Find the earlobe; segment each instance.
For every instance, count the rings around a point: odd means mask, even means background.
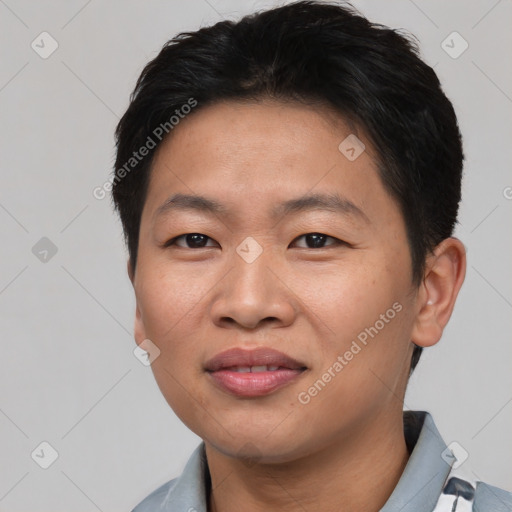
[[[141,312],[139,307],[137,303],[136,308],[134,326],[134,338],[138,346],[146,338],[144,325]]]
[[[464,246],[457,238],[447,238],[438,245],[427,259],[425,275],[417,295],[417,312],[412,334],[412,342],[419,346],[426,347],[436,344],[440,339],[453,310],[457,296],[464,280],[466,269],[466,255]]]
[[[134,327],[134,338],[138,346],[146,338],[144,325],[141,312],[138,304],[137,295],[136,298],[136,305]],[[134,271],[130,258],[127,262],[127,272],[135,292]]]

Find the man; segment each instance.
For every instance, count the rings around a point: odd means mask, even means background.
[[[397,32],[371,23],[350,8],[324,2],[298,2],[233,21],[176,36],[141,73],[128,109],[118,125],[113,197],[121,217],[129,252],[128,271],[136,296],[135,341],[148,352],[155,378],[166,400],[183,422],[203,439],[180,478],[164,484],[135,508],[136,512],[155,510],[190,511],[272,510],[377,511],[511,510],[511,494],[462,474],[427,412],[401,412],[407,381],[423,350],[439,341],[465,276],[465,246],[452,235],[458,211],[463,157],[461,138],[453,108],[432,69],[420,60],[413,43]]]

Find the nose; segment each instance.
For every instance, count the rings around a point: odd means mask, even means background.
[[[232,259],[232,269],[219,284],[211,309],[212,318],[216,325],[225,328],[237,328],[253,330],[261,328],[265,325],[269,327],[284,327],[293,323],[299,304],[295,295],[286,283],[287,279],[282,270],[282,266],[276,265],[275,256],[268,251],[264,251],[256,260],[249,263],[235,253]]]

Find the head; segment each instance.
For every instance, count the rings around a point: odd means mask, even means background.
[[[228,453],[239,443],[260,441],[259,447],[279,458],[277,446],[306,419],[312,420],[316,430],[305,429],[283,458],[315,449],[313,438],[333,439],[338,434],[350,435],[356,422],[400,408],[408,377],[418,362],[422,348],[437,343],[448,320],[465,272],[464,246],[452,237],[460,199],[463,152],[455,113],[433,70],[419,58],[416,46],[409,37],[369,21],[349,7],[323,2],[299,2],[242,18],[239,22],[226,21],[172,38],[144,69],[116,131],[117,151],[112,196],[121,218],[129,253],[128,270],[137,298],[135,333],[137,344],[149,338],[161,352],[152,365],[158,384],[173,409],[191,429]],[[205,366],[221,350],[242,346],[248,349],[269,346],[301,362],[306,369],[285,387],[265,396],[239,399],[216,386]],[[314,419],[334,408],[350,412],[320,429]],[[287,415],[293,413],[282,427],[262,444],[261,437]],[[253,424],[243,439],[237,438],[237,424]]]

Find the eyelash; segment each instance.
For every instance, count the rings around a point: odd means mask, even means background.
[[[294,239],[294,242],[299,239],[307,236],[314,235],[318,235],[334,241],[335,242],[331,244],[323,247],[316,248],[306,247],[301,247],[304,249],[323,249],[342,245],[349,246],[348,243],[334,237],[317,232],[311,232],[299,236]],[[170,239],[162,247],[167,248],[171,246],[175,246],[184,249],[189,249],[194,250],[208,248],[213,246],[195,247],[197,248],[185,247],[177,246],[176,243],[177,240],[187,237],[189,235],[199,235],[204,237],[209,240],[213,240],[213,239],[201,233],[186,233]]]

